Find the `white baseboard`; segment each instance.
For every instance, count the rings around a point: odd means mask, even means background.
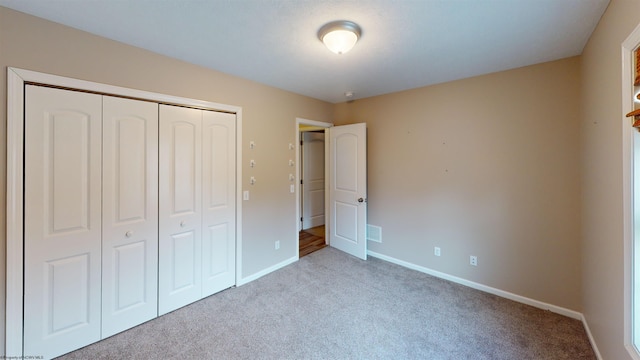
[[[581,315],[581,319],[586,332],[591,345],[598,360],[602,360],[603,359],[600,353],[594,338],[589,327],[586,319],[582,313]]]
[[[586,320],[583,314],[579,312],[536,300],[515,294],[458,277],[401,260],[371,251],[367,251],[368,255],[389,262],[414,270],[436,277],[508,299],[575,319],[579,320],[582,322],[591,345],[598,360],[603,360]],[[297,261],[299,257],[295,256],[268,268],[244,278],[240,279],[236,286],[241,286]]]
[[[446,280],[466,286],[495,295],[542,309],[546,310],[578,320],[582,322],[593,350],[598,360],[603,360],[601,356],[594,338],[591,332],[585,317],[582,313],[529,298],[471,281],[444,273],[408,262],[371,251],[368,251],[368,255],[414,270]]]
[[[583,320],[583,315],[579,312],[543,302],[515,294],[502,290],[464,279],[414,264],[408,262],[370,251],[367,251],[369,255],[398,265],[424,273],[459,284],[495,295],[542,309],[547,310],[578,320]]]
[[[236,286],[241,286],[255,280],[272,272],[282,268],[294,262],[298,261],[298,255],[288,259],[284,261],[263,270],[249,276],[239,279]]]

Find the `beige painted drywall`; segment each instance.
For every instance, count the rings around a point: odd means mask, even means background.
[[[366,121],[369,127],[369,222],[383,227],[383,244],[369,244],[374,251],[524,296],[584,312],[604,359],[622,359],[627,355],[622,346],[622,203],[620,65],[620,44],[640,20],[640,2],[633,0],[613,0],[587,47],[583,56],[334,106],[108,40],[0,7],[0,84],[6,84],[6,66],[11,66],[115,85],[241,106],[244,112],[243,187],[252,190],[251,201],[243,202],[244,272],[245,277],[294,256],[295,200],[288,192],[288,145],[295,137],[294,122],[296,117],[343,123]],[[4,308],[5,192],[0,191],[0,306]],[[6,139],[6,86],[0,86],[0,139]],[[0,186],[6,187],[6,147],[0,147]],[[467,265],[470,252],[479,257],[479,267],[472,268]],[[0,341],[4,348],[4,312],[0,311]],[[442,258],[433,258],[433,245],[442,247]],[[258,144],[255,153],[247,149],[250,139]],[[247,185],[251,174],[259,180],[254,187]],[[273,251],[273,241],[281,240],[281,251]],[[248,159],[256,159],[257,168],[249,169]]]
[[[243,276],[247,277],[296,256],[296,202],[294,194],[289,194],[289,175],[293,170],[288,164],[289,159],[295,159],[295,152],[287,146],[295,141],[295,118],[299,117],[330,122],[334,105],[200,67],[96,36],[5,8],[0,7],[0,84],[6,84],[6,70],[8,66],[136,89],[239,106],[243,108],[243,188],[251,191],[251,200],[242,202],[243,210]],[[5,232],[6,146],[0,146],[0,221],[0,309],[4,309],[5,291]],[[0,137],[6,145],[6,85],[1,85]],[[4,350],[4,311],[0,311],[0,340]],[[249,140],[256,141],[256,150],[248,150]],[[257,183],[251,187],[248,182],[249,176],[255,176]],[[248,166],[249,159],[254,159],[257,165],[254,169]],[[281,243],[280,251],[273,248],[276,239]]]
[[[640,22],[640,0],[612,0],[608,8],[584,50],[582,57],[582,151],[583,197],[582,217],[583,251],[582,277],[583,285],[583,313],[604,359],[626,359],[630,358],[624,347],[624,300],[623,183],[623,165],[622,126],[630,126],[629,119],[623,119],[621,74],[621,44]]]
[[[578,57],[336,105],[335,124],[366,122],[368,130],[368,222],[382,227],[382,244],[368,242],[371,251],[523,296],[581,312],[580,245],[580,198],[579,111],[580,63]],[[469,266],[469,255],[478,255],[478,267]],[[441,247],[442,257],[434,257],[434,246]]]

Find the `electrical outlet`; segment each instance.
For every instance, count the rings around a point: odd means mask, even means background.
[[[243,194],[243,200],[247,201],[248,200],[250,199],[250,195],[249,191],[244,191]]]
[[[471,255],[470,258],[469,263],[470,261],[470,265],[475,266],[476,266],[478,265],[478,261],[477,256],[475,256]]]
[[[280,241],[275,241],[275,250],[279,250],[280,246]]]
[[[440,247],[434,247],[434,255],[437,256],[441,256],[441,251]]]

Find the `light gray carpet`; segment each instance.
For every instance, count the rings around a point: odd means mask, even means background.
[[[63,359],[509,359],[596,359],[581,322],[436,278],[374,258],[364,261],[352,257],[331,248],[325,248],[303,258],[298,262],[238,288],[232,288],[95,344],[66,355]]]

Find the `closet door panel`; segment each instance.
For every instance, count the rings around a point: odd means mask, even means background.
[[[161,315],[200,299],[202,288],[201,234],[202,230],[201,191],[202,184],[201,175],[201,141],[202,111],[193,109],[164,105],[160,105],[160,135],[159,154],[160,158],[159,181],[160,191],[159,210],[159,314]]]
[[[105,96],[103,110],[103,248],[102,338],[105,338],[151,319],[157,316],[158,214],[158,104],[149,102]]]
[[[101,96],[97,95],[28,85],[25,90],[26,101],[25,114],[25,217],[24,354],[37,354],[48,358],[60,355],[100,339],[101,205]]]
[[[202,259],[203,263],[203,297],[210,295],[235,285],[235,171],[235,115],[231,114],[209,111],[203,111],[203,219]]]

